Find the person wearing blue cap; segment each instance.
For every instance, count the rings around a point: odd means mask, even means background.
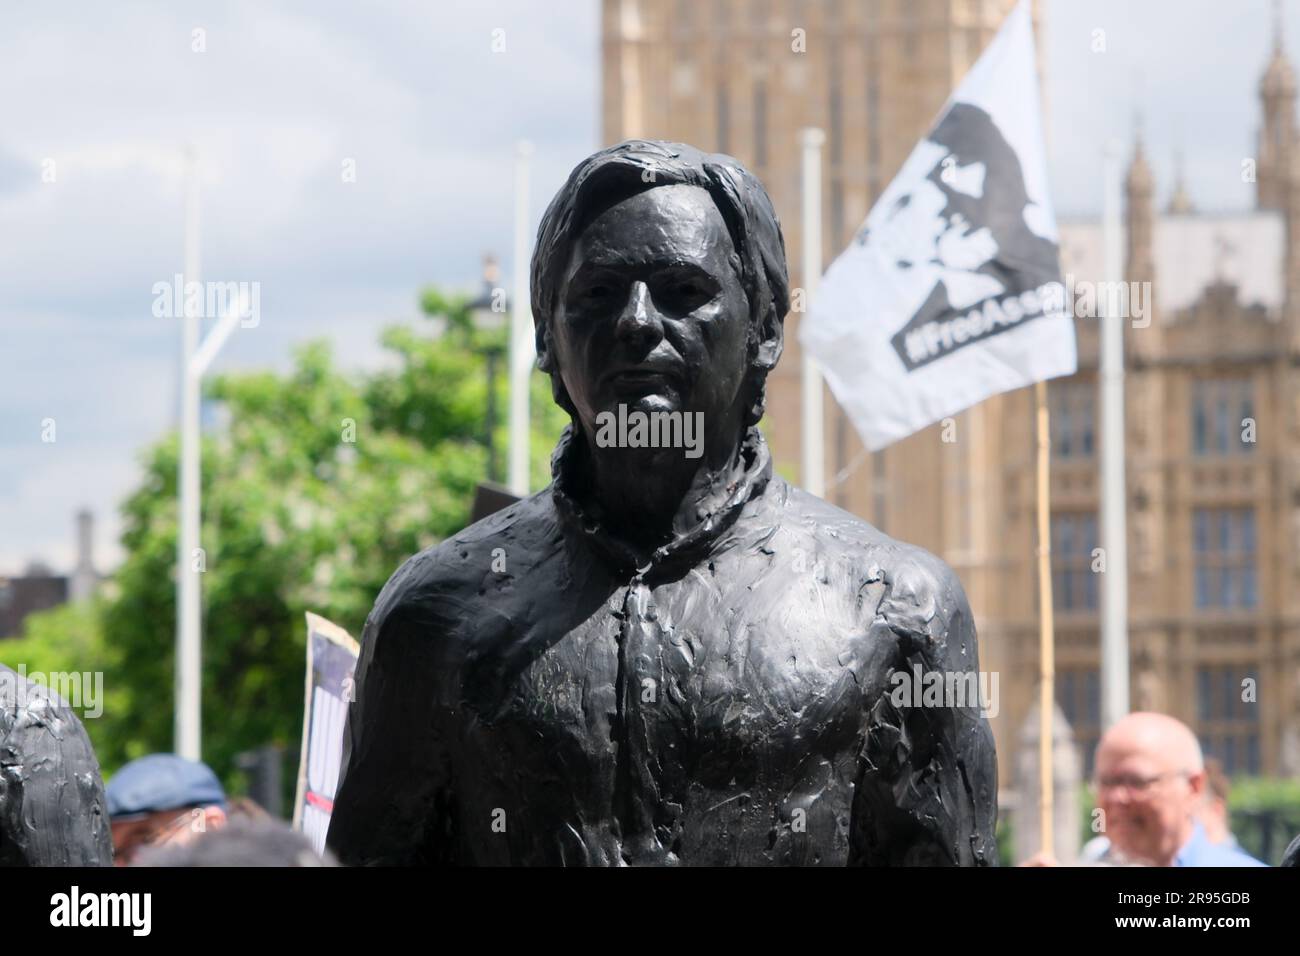
[[[206,764],[189,760],[174,754],[158,753],[139,758],[126,764],[112,778],[106,787],[107,801],[117,866],[130,865],[138,851],[147,846],[187,844],[209,830],[219,829],[227,823],[226,796],[216,775]]]

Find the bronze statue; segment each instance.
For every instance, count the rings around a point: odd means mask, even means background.
[[[0,866],[112,866],[113,846],[100,769],[85,729],[71,707],[55,692],[0,663]]]
[[[961,586],[943,562],[794,487],[775,474],[760,431],[765,379],[780,357],[789,290],[781,227],[763,187],[733,159],[674,143],[631,141],[593,154],[575,169],[544,215],[532,264],[532,302],[540,367],[551,375],[555,399],[574,419],[555,450],[552,485],[407,561],[382,591],[366,625],[328,843],[344,864],[995,864],[996,766],[992,735],[977,703],[897,693],[912,678],[974,677],[978,670],[975,627]]]

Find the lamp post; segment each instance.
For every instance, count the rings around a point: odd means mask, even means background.
[[[174,682],[174,753],[191,760],[201,760],[201,664],[202,624],[200,575],[207,565],[200,546],[201,512],[201,382],[206,370],[251,306],[242,292],[204,337],[200,338],[200,319],[206,297],[200,280],[199,161],[193,149],[186,149],[187,187],[185,202],[183,320],[179,362],[181,401],[180,429],[181,445],[178,479],[177,600],[176,655]]]
[[[175,678],[174,751],[181,756],[194,761],[201,760],[201,590],[196,563],[200,532],[200,375],[194,374],[193,364],[200,340],[199,303],[203,301],[200,283],[199,168],[196,152],[187,148],[184,235],[184,288],[180,361],[180,455],[178,468],[177,609]],[[199,293],[196,298],[189,294],[192,282]]]
[[[529,288],[530,233],[529,222],[529,183],[532,146],[527,140],[516,143],[515,190],[514,266],[509,357],[509,400],[508,487],[514,496],[525,497],[529,492],[529,456],[530,434],[529,384],[536,358],[534,332],[530,313]]]
[[[499,481],[494,436],[498,416],[496,404],[496,381],[498,364],[505,351],[503,345],[497,341],[498,334],[506,327],[509,305],[505,290],[499,285],[499,269],[495,256],[484,256],[483,287],[479,296],[468,304],[472,326],[479,332],[486,334],[486,341],[479,350],[484,354],[487,368],[487,401],[486,418],[487,480],[493,482]]]

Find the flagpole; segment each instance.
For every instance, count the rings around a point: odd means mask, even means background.
[[[804,318],[808,316],[822,270],[821,148],[825,138],[824,132],[817,128],[805,128],[802,132],[802,276],[804,287]],[[802,351],[801,377],[802,391],[802,446],[801,477],[804,490],[820,498],[825,493],[823,382],[821,372],[806,346]]]
[[[1127,626],[1127,552],[1126,548],[1123,318],[1121,308],[1113,311],[1109,295],[1098,298],[1103,307],[1100,335],[1100,542],[1107,560],[1101,583],[1101,713],[1103,730],[1116,722],[1129,711],[1129,656]],[[1104,279],[1110,289],[1123,279],[1121,208],[1121,152],[1117,143],[1111,142],[1105,150],[1103,212]]]
[[[1054,857],[1054,777],[1053,754],[1054,676],[1054,611],[1050,562],[1051,554],[1050,521],[1050,440],[1046,382],[1041,380],[1034,384],[1036,411],[1036,439],[1038,570],[1040,605],[1040,628],[1039,641],[1040,663],[1039,683],[1040,689],[1039,788],[1040,853]]]

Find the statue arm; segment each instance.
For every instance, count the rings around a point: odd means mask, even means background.
[[[362,647],[355,675],[355,700],[350,704],[345,725],[342,764],[326,845],[344,865],[418,865],[456,862],[450,750],[451,714],[440,702],[436,678],[444,664],[438,659],[447,643],[427,609],[397,607],[380,610],[386,599],[382,595],[363,632]]]
[[[878,610],[896,641],[882,692],[868,706],[864,743],[859,762],[850,829],[850,865],[997,865],[995,836],[997,785],[996,757],[990,725],[981,714],[979,698],[968,693],[980,686],[975,625],[965,596],[952,571],[928,554],[928,565],[900,575]],[[944,678],[944,688],[962,686],[965,697],[945,693],[938,705],[924,698],[925,675],[934,671]],[[918,698],[909,693],[919,672],[923,681]]]

